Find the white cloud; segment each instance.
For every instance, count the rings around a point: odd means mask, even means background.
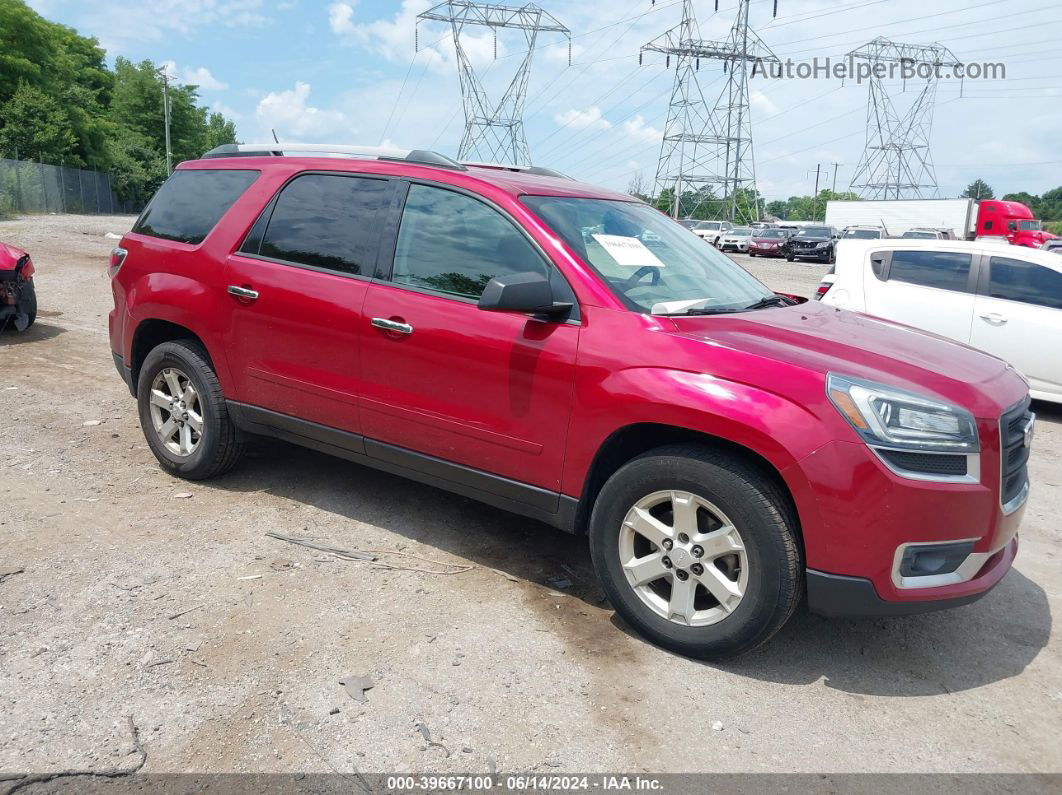
[[[219,101],[215,101],[211,106],[211,111],[213,112],[220,113],[228,119],[235,121],[239,121],[243,119],[243,114],[227,105]]]
[[[186,67],[181,71],[173,60],[168,60],[161,63],[161,68],[165,70],[171,80],[188,85],[195,85],[206,91],[223,91],[228,88],[228,84],[216,79],[207,68],[202,66],[195,68]]]
[[[774,115],[779,113],[780,109],[768,96],[758,89],[753,89],[750,93],[749,99],[751,107],[768,115]]]
[[[577,129],[609,129],[613,125],[603,118],[600,109],[596,106],[592,106],[584,110],[572,109],[556,115],[553,119],[560,125]]]
[[[436,69],[451,68],[457,59],[450,32],[426,23],[420,26],[419,38],[416,32],[418,15],[435,4],[429,0],[403,0],[399,9],[391,19],[379,19],[365,23],[354,21],[357,0],[350,2],[332,2],[328,8],[329,28],[345,43],[364,47],[392,61],[406,62],[416,53],[419,59]],[[482,66],[494,60],[495,56],[502,59],[508,52],[504,40],[495,38],[492,32],[486,31],[480,34],[466,32],[461,35],[462,48],[473,65]]]
[[[255,113],[261,135],[269,135],[274,128],[281,140],[303,142],[326,142],[329,137],[342,141],[349,141],[356,130],[342,111],[318,108],[307,104],[311,90],[311,84],[296,81],[294,89],[268,93],[259,102]]]
[[[648,143],[657,143],[663,138],[663,132],[647,124],[641,113],[635,116],[624,122],[622,126],[625,133],[631,138]]]

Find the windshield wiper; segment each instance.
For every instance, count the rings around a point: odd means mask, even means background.
[[[776,306],[788,306],[795,305],[793,301],[787,297],[775,294],[764,298],[746,307],[747,310],[756,310]]]
[[[735,313],[745,310],[735,308],[719,307],[704,307],[700,308],[691,308],[682,312],[674,314],[681,315],[711,315]]]

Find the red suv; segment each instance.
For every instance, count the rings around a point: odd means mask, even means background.
[[[731,657],[764,642],[787,621],[806,592],[810,610],[829,615],[883,615],[918,612],[973,602],[1000,581],[1013,562],[1029,482],[1026,469],[1033,424],[1026,381],[1001,360],[902,326],[774,293],[680,225],[630,196],[584,185],[545,169],[464,165],[430,152],[347,148],[269,145],[229,145],[177,168],[113,255],[110,331],[115,363],[135,397],[148,444],[166,471],[191,480],[213,477],[236,465],[248,435],[267,434],[481,500],[588,537],[594,565],[615,610],[646,637],[674,651],[705,658]]]

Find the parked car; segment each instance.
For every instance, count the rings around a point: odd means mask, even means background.
[[[823,226],[809,226],[800,229],[787,239],[783,245],[782,251],[788,261],[808,259],[820,262],[832,262],[834,257],[835,243],[838,237],[837,231],[831,227]]]
[[[165,472],[192,480],[215,477],[237,465],[249,434],[269,435],[455,492],[575,533],[587,533],[594,566],[612,605],[630,626],[668,650],[717,659],[745,652],[773,636],[802,601],[825,615],[893,615],[967,604],[994,587],[1012,565],[1028,482],[1024,459],[1032,425],[1026,382],[997,358],[904,327],[773,293],[727,257],[694,240],[669,219],[633,197],[525,168],[465,165],[431,152],[271,143],[223,146],[174,170],[111,256],[110,341],[116,367],[135,397],[147,444]]]
[[[891,240],[875,245],[841,245],[831,285],[824,292],[822,300],[827,304],[867,313],[954,339],[998,356],[1022,372],[1029,381],[1033,398],[1062,403],[1062,346],[1054,342],[1062,339],[1062,258],[1037,249],[957,241]]]
[[[723,251],[729,251],[744,252],[748,250],[753,230],[748,227],[736,227],[723,234],[719,239],[718,248]]]
[[[926,228],[913,228],[904,232],[900,237],[902,239],[920,239],[943,240],[951,240],[955,239],[954,233],[949,230]]]
[[[789,235],[783,230],[771,228],[757,229],[751,237],[748,246],[748,253],[750,257],[758,256],[777,257],[783,256],[782,247]]]
[[[1058,254],[1062,254],[1062,238],[1058,238],[1047,240],[1042,246],[1043,250]]]
[[[34,324],[37,312],[37,304],[33,276],[35,270],[30,255],[21,249],[0,242],[0,332],[10,327],[17,331],[24,331]]]
[[[851,226],[846,228],[841,236],[841,239],[880,239],[886,236],[885,231],[882,227],[868,226]]]
[[[724,221],[702,221],[692,228],[692,231],[700,237],[718,247],[721,236],[734,228],[731,223]]]

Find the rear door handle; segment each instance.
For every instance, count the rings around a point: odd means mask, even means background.
[[[376,317],[371,319],[371,325],[384,330],[404,334],[411,334],[414,330],[412,326],[406,323],[383,318]]]
[[[259,293],[255,290],[235,285],[229,285],[227,288],[227,292],[231,295],[251,301],[255,300],[259,297]]]
[[[981,318],[986,321],[993,324],[1000,325],[1007,323],[1008,318],[996,312],[993,312],[980,315]]]

